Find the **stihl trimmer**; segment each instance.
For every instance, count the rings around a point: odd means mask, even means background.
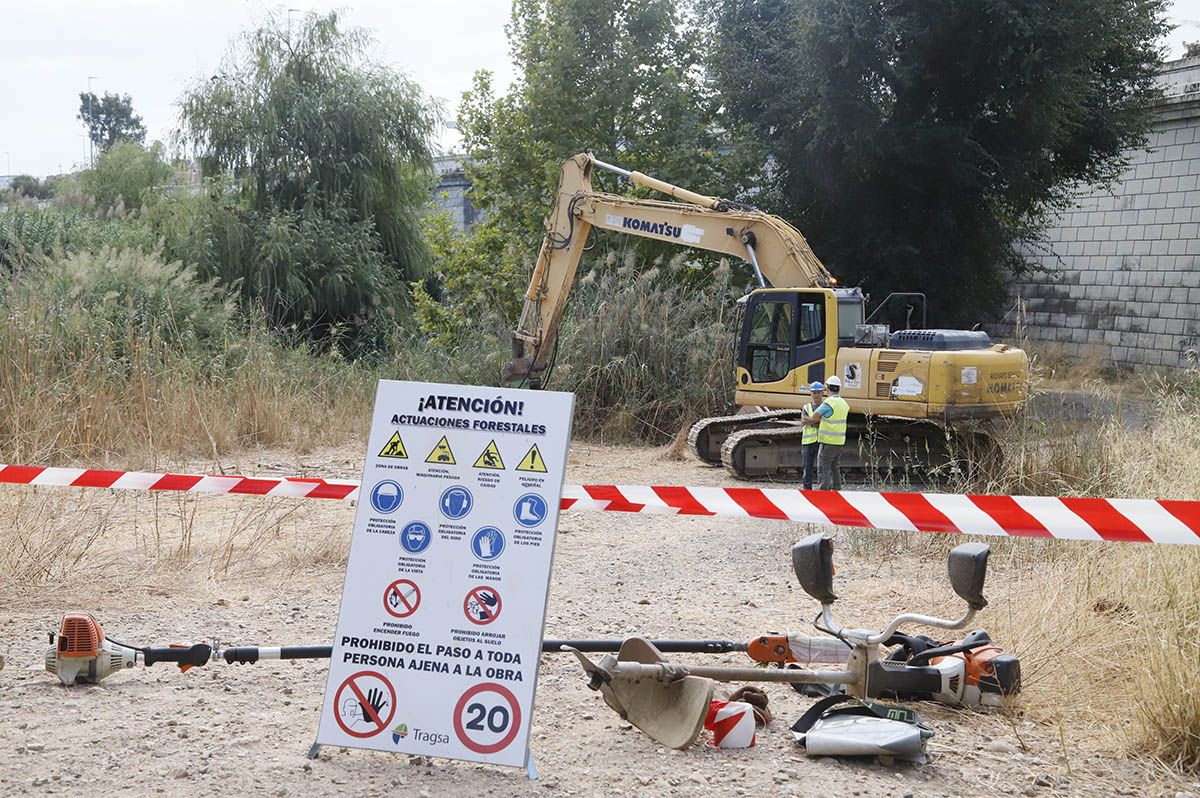
[[[991,646],[985,632],[976,632],[953,645],[928,647],[912,655],[881,658],[881,647],[889,642],[902,644],[907,637],[896,637],[901,624],[916,624],[945,629],[963,629],[987,603],[983,595],[989,547],[975,542],[954,547],[947,560],[951,588],[968,604],[964,616],[954,620],[909,613],[900,614],[881,630],[844,628],[833,618],[833,540],[818,533],[798,542],[792,549],[793,568],[803,589],[821,604],[821,612],[813,627],[843,643],[847,651],[843,666],[835,671],[788,667],[790,660],[799,660],[791,642],[805,639],[799,635],[765,636],[754,649],[762,655],[773,654],[781,668],[765,668],[686,665],[668,661],[661,650],[643,638],[626,639],[615,657],[610,654],[596,662],[574,649],[593,689],[598,690],[613,710],[663,745],[686,748],[700,732],[714,691],[714,682],[779,682],[793,685],[830,686],[822,691],[827,695],[842,692],[859,699],[874,712],[870,699],[883,696],[929,697],[947,704],[1000,704],[1004,695],[1020,691],[1019,662]],[[917,753],[924,738],[916,737]]]

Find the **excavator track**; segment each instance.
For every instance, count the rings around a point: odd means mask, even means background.
[[[1000,453],[998,445],[986,430],[974,425],[958,429],[924,421],[853,417],[847,427],[847,438],[841,463],[843,481],[859,484],[878,481],[893,484],[933,484],[961,474],[963,469],[998,460]],[[724,438],[721,448],[721,461],[726,471],[738,479],[797,481],[803,472],[802,427],[794,422],[733,431]]]
[[[690,428],[687,442],[689,451],[699,460],[710,465],[717,466],[723,463],[723,443],[729,435],[739,431],[758,429],[789,429],[804,416],[801,410],[774,410],[769,411],[745,413],[719,417],[712,417],[699,420]]]

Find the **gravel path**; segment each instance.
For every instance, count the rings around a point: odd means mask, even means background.
[[[30,517],[29,536],[46,544],[47,571],[40,585],[25,580],[0,583],[0,718],[0,796],[64,793],[307,795],[781,795],[1190,795],[1200,789],[1121,756],[1116,745],[1081,717],[1075,723],[920,706],[936,730],[929,764],[885,766],[866,760],[807,759],[795,746],[786,727],[811,703],[783,687],[767,687],[777,720],[750,750],[720,751],[700,744],[684,752],[663,749],[609,711],[566,655],[545,655],[533,727],[533,752],[542,778],[530,783],[522,771],[345,749],[325,749],[315,762],[304,758],[316,730],[325,672],[322,662],[214,665],[184,673],[163,665],[117,674],[99,686],[64,688],[41,669],[46,637],[66,609],[90,609],[116,639],[156,645],[219,638],[229,644],[302,644],[328,641],[335,622],[353,507],[347,503],[230,497],[162,497],[104,492],[11,488],[0,491],[0,506]],[[810,530],[797,524],[569,512],[562,516],[546,632],[553,637],[679,636],[742,639],[769,630],[806,629],[817,607],[796,585],[787,556],[790,544]],[[889,554],[842,531],[838,554],[839,616],[855,625],[873,625],[904,609],[956,614],[944,575],[943,546]],[[724,484],[723,472],[667,458],[661,450],[575,445],[567,478],[573,482]],[[301,456],[278,451],[245,456],[230,471],[356,477],[357,454],[346,450]],[[989,579],[990,606],[978,622],[1021,614],[1001,562]],[[82,552],[52,545],[57,533],[75,539],[103,530]],[[718,661],[746,664],[734,655]]]

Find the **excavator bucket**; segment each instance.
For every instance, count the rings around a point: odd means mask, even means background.
[[[576,649],[570,649],[591,679],[591,687],[600,691],[606,703],[624,719],[664,746],[680,749],[688,748],[700,734],[714,694],[714,683],[709,679],[693,676],[686,676],[665,681],[653,678],[623,675],[617,666],[623,662],[654,664],[666,662],[662,654],[654,645],[644,638],[631,638],[624,641],[615,659],[608,654],[597,665]]]

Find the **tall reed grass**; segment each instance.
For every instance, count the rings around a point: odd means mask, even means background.
[[[258,326],[239,319],[213,286],[197,282],[189,270],[142,250],[102,250],[37,259],[9,279],[0,293],[0,398],[6,411],[0,415],[0,454],[6,462],[41,464],[84,463],[96,466],[149,467],[165,457],[199,456],[219,461],[223,454],[259,445],[286,444],[302,449],[342,441],[364,429],[373,390],[373,374],[333,355],[318,356],[301,347],[285,346]]]
[[[730,268],[722,264],[713,276],[690,285],[677,274],[688,266],[681,256],[646,270],[637,270],[632,254],[616,268],[582,277],[562,337],[550,387],[576,393],[575,432],[586,437],[610,441],[640,440],[660,443],[672,439],[682,427],[702,417],[727,413],[732,404],[735,299],[742,293],[734,287]]]

